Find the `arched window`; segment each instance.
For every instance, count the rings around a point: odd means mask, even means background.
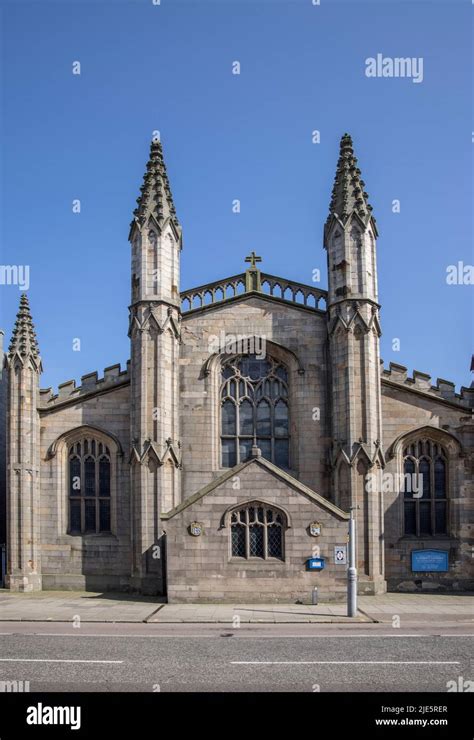
[[[404,472],[404,531],[405,535],[421,537],[447,534],[447,453],[441,445],[429,439],[421,439],[407,445],[403,450]]]
[[[111,456],[109,448],[104,443],[92,438],[88,438],[72,443],[68,446],[69,508],[69,534],[80,534],[111,532],[110,494],[111,490]]]
[[[286,524],[286,516],[279,510],[256,502],[232,511],[230,518],[231,556],[247,559],[255,558],[284,560],[284,531]]]
[[[270,358],[260,359],[255,355],[239,355],[225,361],[222,366],[221,403],[221,425],[222,467],[231,467],[248,459],[254,442],[260,449],[263,456],[280,467],[289,468],[289,419],[288,396],[288,373],[284,365]]]

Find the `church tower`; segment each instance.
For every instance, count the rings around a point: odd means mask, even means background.
[[[383,467],[379,341],[380,333],[376,259],[377,228],[353,150],[351,137],[345,133],[340,142],[340,152],[328,218],[324,230],[324,243],[328,260],[328,326],[332,405],[332,428],[333,446],[330,460],[335,502],[345,510],[355,506],[357,526],[357,554],[359,577],[359,588],[362,593],[379,593],[385,590],[383,555],[383,506],[380,480]]]
[[[163,547],[160,514],[171,509],[180,502],[180,484],[181,450],[179,438],[179,394],[178,379],[181,312],[179,286],[180,252],[182,247],[181,228],[176,215],[160,142],[153,139],[148,162],[129,235],[132,255],[131,296],[129,335],[131,342],[131,499],[133,563],[132,568],[134,583],[143,592],[162,592],[164,587]]]
[[[7,587],[14,591],[36,591],[42,588],[41,566],[40,499],[40,428],[38,411],[39,401],[39,378],[42,371],[41,360],[27,295],[23,293],[9,349],[5,356],[5,368],[7,372],[7,442],[6,446],[7,468]]]

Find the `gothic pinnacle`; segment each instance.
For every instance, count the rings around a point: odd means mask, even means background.
[[[32,357],[38,364],[40,361],[39,352],[39,348],[34,327],[27,295],[23,293],[20,299],[20,304],[11,338],[8,354],[10,358],[19,353],[21,358]]]
[[[344,224],[354,211],[365,224],[370,220],[375,227],[375,220],[372,215],[372,207],[368,201],[368,194],[365,190],[365,183],[361,178],[361,171],[357,166],[358,159],[354,156],[352,137],[346,133],[342,136],[340,143],[340,151],[334,183],[328,217],[325,225],[328,226],[333,216],[337,216]]]
[[[150,147],[150,152],[142,185],[140,189],[140,195],[137,199],[137,207],[134,211],[134,219],[131,226],[136,222],[142,225],[151,217],[160,225],[169,217],[176,230],[181,234],[181,228],[177,217],[166,169],[161,142],[157,139],[152,139]]]

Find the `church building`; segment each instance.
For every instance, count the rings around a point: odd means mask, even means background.
[[[23,294],[8,350],[4,351],[1,391],[7,427],[3,457],[7,555],[6,587],[12,590],[72,589],[129,591],[164,596],[171,602],[309,602],[316,585],[322,602],[346,597],[348,523],[352,513],[356,520],[356,548],[359,594],[379,594],[387,590],[474,590],[472,522],[474,428],[472,418],[474,388],[462,388],[458,395],[453,383],[439,378],[434,386],[429,375],[393,363],[385,370],[378,354],[381,331],[376,258],[377,228],[349,135],[343,134],[323,240],[328,266],[328,291],[264,272],[258,254],[248,255],[243,273],[182,291],[180,281],[182,234],[159,141],[153,141],[129,236],[131,249],[130,360],[123,369],[118,365],[61,384],[57,393],[40,387],[42,364],[28,297]]]

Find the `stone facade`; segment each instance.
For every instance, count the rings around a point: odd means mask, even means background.
[[[382,373],[382,388],[383,430],[386,453],[386,472],[396,475],[401,469],[402,448],[410,441],[427,437],[443,445],[448,454],[448,535],[414,538],[403,536],[403,496],[398,489],[384,493],[385,527],[385,572],[389,590],[437,590],[444,589],[471,590],[474,586],[472,555],[474,516],[473,504],[474,500],[473,430],[471,406],[474,394],[474,388],[463,389],[462,396],[455,396],[453,384],[441,380],[432,388],[429,375],[414,372],[414,379],[407,378],[407,368],[391,364],[391,370]],[[410,554],[414,548],[449,550],[449,571],[445,573],[423,573],[415,577],[411,571]]]
[[[6,421],[7,403],[6,392],[5,371],[3,366],[4,362],[4,332],[0,330],[0,545],[4,545],[6,541]]]
[[[196,495],[187,499],[178,507],[166,515],[168,571],[168,598],[170,602],[221,601],[247,602],[251,593],[252,601],[265,603],[308,601],[315,585],[318,589],[319,600],[330,601],[343,598],[346,590],[345,565],[334,564],[334,547],[347,543],[347,524],[349,515],[310,489],[300,484],[261,457],[244,463],[223,475]],[[229,516],[234,509],[253,501],[277,507],[285,513],[285,548],[284,559],[246,561],[233,557],[229,547]],[[308,557],[314,555],[325,559],[325,569],[316,573],[304,567]],[[202,526],[202,535],[190,537],[190,527],[196,519]],[[309,524],[316,520],[321,526],[321,535],[316,538],[310,534]]]
[[[180,293],[182,238],[159,142],[154,141],[129,235],[131,246],[130,362],[123,371],[117,364],[106,369],[101,379],[96,372],[60,385],[57,393],[38,387],[42,366],[27,297],[23,296],[0,382],[0,483],[3,464],[8,552],[7,586],[15,590],[70,588],[130,590],[167,595],[170,601],[309,601],[316,585],[322,600],[344,599],[347,568],[334,562],[334,547],[346,544],[349,512],[352,508],[357,522],[357,561],[360,592],[377,594],[386,590],[469,589],[474,587],[472,558],[473,388],[456,393],[452,384],[416,371],[411,379],[399,364],[384,370],[379,354],[380,327],[376,259],[377,229],[348,135],[343,136],[324,241],[328,259],[328,292],[259,271],[254,253],[247,272]],[[256,429],[236,446],[244,458],[224,467],[222,373],[228,358],[259,354],[284,370],[288,424],[277,431],[276,402],[267,401],[273,410],[271,440],[258,442]],[[426,450],[431,450],[429,498],[407,499],[403,486],[405,466],[413,453],[421,466]],[[448,572],[413,572],[412,550],[440,550],[448,553]],[[289,461],[279,465],[275,456],[282,428],[288,439]],[[326,567],[318,573],[308,569],[308,558],[324,557]],[[282,533],[277,545],[269,544],[278,515]],[[266,460],[258,444],[269,444],[274,460]],[[245,528],[237,531],[241,515],[249,517]],[[274,518],[263,526],[254,516]],[[6,450],[1,434],[6,416]]]

